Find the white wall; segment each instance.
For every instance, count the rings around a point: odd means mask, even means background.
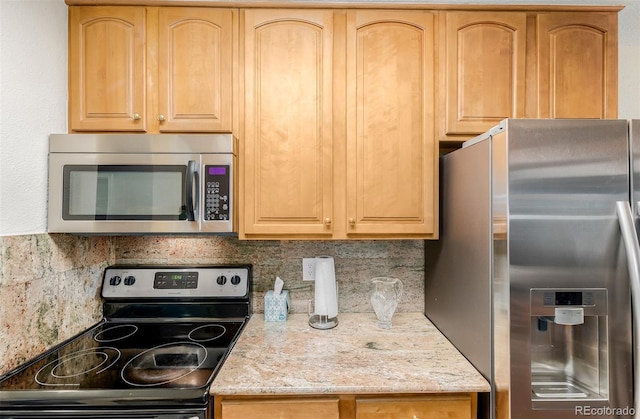
[[[640,8],[640,0],[634,0],[621,3],[626,5],[619,15],[619,117],[628,119],[633,118],[640,118]]]
[[[63,0],[0,0],[0,235],[38,234],[46,232],[48,134],[54,132],[65,132],[67,127],[67,7]],[[617,4],[626,6],[619,16],[620,27],[619,40],[619,117],[624,118],[640,118],[640,12],[640,0],[554,0],[529,0],[525,1],[505,0],[477,0],[464,3],[523,4]],[[404,0],[404,2],[427,3],[446,3],[442,1]]]
[[[46,231],[48,135],[53,132],[65,132],[67,127],[67,7],[63,0],[0,0],[0,235],[41,233]]]

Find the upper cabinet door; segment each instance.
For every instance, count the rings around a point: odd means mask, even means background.
[[[158,109],[150,109],[154,117],[159,123],[159,131],[179,131],[183,132],[204,131],[224,131],[231,132],[232,114],[233,24],[233,13],[230,9],[188,8],[160,8],[158,14]]]
[[[437,236],[437,166],[434,119],[434,16],[431,12],[411,11],[374,11],[356,10],[347,12],[346,65],[347,158],[346,162],[347,180],[347,234],[351,236],[364,235],[405,235]]]
[[[145,110],[145,9],[138,7],[69,7],[69,74],[69,109],[70,129],[77,131],[95,130],[110,131],[143,131],[147,128],[143,117]]]
[[[442,112],[440,139],[454,139],[460,135],[470,137],[483,133],[505,118],[524,117],[525,109],[526,13],[510,12],[448,12],[442,16],[445,20],[445,32],[442,45],[444,67],[440,75],[445,87],[442,91]]]
[[[605,119],[617,117],[617,13],[555,13],[539,14],[537,24],[538,105],[536,118],[592,118]]]
[[[241,235],[285,235],[289,237],[319,237],[333,234],[332,200],[332,92],[333,12],[320,10],[244,10],[243,14],[244,80],[244,152],[241,157],[244,182],[242,186],[244,215]]]

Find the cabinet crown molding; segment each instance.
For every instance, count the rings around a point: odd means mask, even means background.
[[[512,11],[529,11],[533,12],[558,11],[612,12],[618,12],[625,7],[621,5],[571,5],[567,4],[561,5],[517,4],[467,4],[429,3],[422,0],[406,0],[402,1],[378,0],[352,1],[336,0],[316,1],[294,0],[243,0],[239,1],[235,0],[64,0],[68,6],[100,6],[104,5],[119,6],[187,6],[213,7],[258,8],[322,8],[326,9],[335,8],[358,8],[444,10]]]

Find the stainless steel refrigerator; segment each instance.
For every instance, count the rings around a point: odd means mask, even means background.
[[[487,418],[540,419],[634,417],[638,408],[633,382],[639,366],[633,360],[640,334],[631,329],[639,324],[632,319],[632,294],[638,293],[640,257],[636,232],[640,194],[640,137],[640,121],[612,120],[557,120],[507,119],[485,134],[465,143],[463,148],[441,157],[441,240],[426,242],[425,314],[491,383],[492,392],[479,396],[479,416]]]

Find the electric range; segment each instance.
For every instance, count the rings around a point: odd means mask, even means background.
[[[102,289],[104,317],[99,323],[0,377],[0,418],[43,418],[58,417],[81,418],[155,418],[208,419],[214,416],[209,401],[209,386],[240,334],[251,313],[250,287],[251,265],[199,266],[132,266],[116,265],[105,269]]]

